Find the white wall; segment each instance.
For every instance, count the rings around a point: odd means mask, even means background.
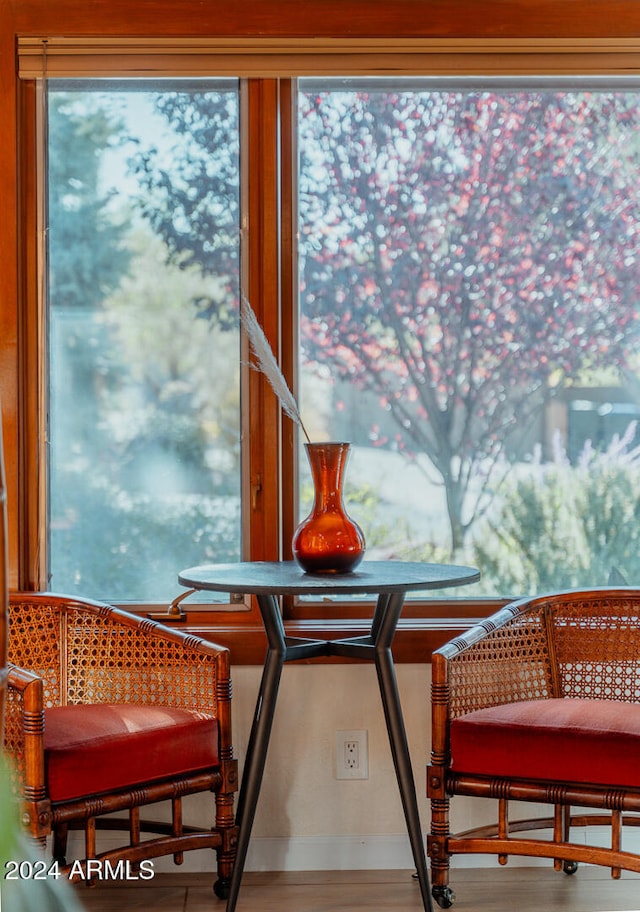
[[[337,869],[411,867],[412,861],[382,709],[374,665],[368,664],[287,665],[283,672],[266,769],[246,869]],[[425,789],[428,743],[430,666],[402,665],[396,669],[413,765],[422,824],[429,821]],[[336,780],[335,775],[335,731],[346,729],[368,730],[369,747],[369,778],[365,780]],[[259,679],[259,668],[233,668],[234,739],[239,759],[243,761]]]

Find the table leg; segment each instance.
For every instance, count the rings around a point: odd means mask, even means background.
[[[280,679],[284,660],[284,653],[279,650],[269,649],[266,658],[250,736],[248,744],[241,786],[237,803],[236,822],[238,829],[238,838],[235,858],[225,912],[234,912],[236,905],[263,775]]]
[[[424,843],[421,828],[413,775],[392,656],[390,647],[376,651],[376,667],[391,749],[407,827],[425,912],[433,912]]]

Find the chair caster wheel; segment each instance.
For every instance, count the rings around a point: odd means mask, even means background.
[[[214,883],[213,890],[214,894],[220,899],[225,900],[228,898],[230,891],[230,880],[221,878]]]
[[[563,861],[563,872],[568,875],[573,875],[578,869],[578,863],[573,861]]]
[[[447,909],[451,907],[455,900],[455,892],[450,887],[447,886],[443,887],[432,887],[432,895],[439,907],[443,909]]]

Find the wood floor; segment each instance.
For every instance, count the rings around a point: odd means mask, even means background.
[[[607,870],[585,866],[571,877],[546,868],[513,867],[468,869],[453,872],[452,885],[457,893],[452,912],[640,912],[640,875],[623,872],[621,881],[612,881]],[[419,890],[409,871],[359,871],[268,874],[246,873],[235,912],[422,912]],[[202,874],[160,874],[146,883],[116,883],[78,890],[78,895],[86,912],[132,912],[139,910],[168,912],[224,912],[224,903],[213,896],[210,879]]]

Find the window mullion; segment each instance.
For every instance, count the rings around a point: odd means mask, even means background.
[[[280,197],[281,219],[281,316],[282,360],[283,370],[293,390],[298,392],[299,339],[298,328],[297,211],[297,136],[295,111],[296,99],[296,80],[282,79],[280,83],[280,172],[281,180]],[[298,461],[297,430],[293,422],[286,418],[283,421],[282,446],[283,483],[282,488],[282,556],[286,559],[292,559],[291,543],[297,520],[297,493]]]
[[[278,352],[280,327],[279,308],[278,90],[277,79],[251,79],[246,82],[247,134],[244,169],[245,181],[244,217],[246,225],[243,269],[244,289],[274,351]],[[250,370],[245,374],[244,407],[244,431],[249,441],[245,457],[244,488],[245,517],[249,515],[248,541],[245,535],[245,558],[257,560],[276,559],[280,558],[280,503],[279,490],[280,476],[279,407],[275,396],[260,371]]]

